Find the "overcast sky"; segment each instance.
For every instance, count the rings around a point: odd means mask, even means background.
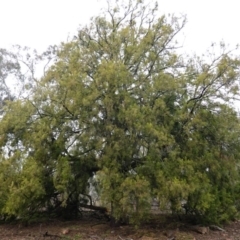
[[[90,16],[98,14],[100,9],[106,1],[104,0],[11,0],[0,0],[0,47],[8,48],[12,44],[17,44],[29,46],[37,49],[41,51],[51,44],[56,44],[67,40],[68,35],[72,36],[76,32],[79,25],[88,23]],[[174,13],[178,14],[182,13],[187,14],[188,22],[184,30],[185,37],[184,48],[189,52],[194,51],[200,54],[204,52],[206,48],[210,46],[212,42],[218,42],[223,40],[233,46],[240,42],[240,33],[239,28],[240,18],[239,9],[240,1],[238,0],[158,0],[159,6],[161,13]],[[144,0],[147,2],[150,0]]]

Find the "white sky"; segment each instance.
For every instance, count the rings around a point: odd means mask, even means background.
[[[11,0],[0,0],[0,47],[8,48],[11,44],[18,44],[31,47],[41,51],[51,44],[56,44],[67,40],[68,35],[72,36],[76,32],[79,25],[88,23],[90,16],[95,15],[100,12],[100,9],[106,1],[104,0]],[[194,51],[198,53],[204,53],[206,49],[210,46],[212,42],[218,42],[223,40],[233,46],[240,42],[240,33],[239,29],[240,17],[240,4],[239,0],[158,0],[160,11],[163,13],[183,13],[187,14],[188,22],[184,30],[185,37],[184,48],[188,52]],[[147,2],[150,0],[144,0]]]

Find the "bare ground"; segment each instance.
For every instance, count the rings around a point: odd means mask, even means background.
[[[83,219],[75,221],[61,221],[55,220],[29,224],[27,227],[20,223],[4,224],[0,224],[0,239],[3,240],[35,240],[65,239],[71,239],[76,240],[80,239],[105,240],[163,240],[236,240],[240,239],[240,221],[235,221],[220,227],[223,229],[214,230],[211,225],[211,229],[203,226],[194,226],[190,224],[186,224],[181,222],[168,219],[167,220],[161,216],[158,221],[148,223],[137,228],[133,226],[125,225],[112,227],[108,222],[98,219],[93,218]]]

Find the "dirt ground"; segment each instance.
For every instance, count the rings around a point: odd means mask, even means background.
[[[72,221],[66,221],[54,220],[46,222],[33,223],[26,226],[20,223],[4,224],[0,224],[0,240],[25,240],[36,239],[40,240],[43,239],[47,240],[54,239],[71,239],[76,240],[81,239],[104,240],[161,240],[235,240],[240,239],[240,221],[235,221],[227,225],[221,226],[221,229],[213,229],[214,226],[208,227],[190,225],[181,223],[182,222],[168,220],[163,223],[163,219],[159,218],[160,220],[153,223],[149,223],[137,228],[133,226],[126,225],[118,226],[110,226],[109,222],[98,219],[90,218],[88,219],[83,219]]]

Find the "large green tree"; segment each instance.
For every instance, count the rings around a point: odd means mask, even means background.
[[[75,213],[89,201],[91,203],[90,179],[95,179],[102,206],[108,207],[111,215],[117,220],[122,219],[137,223],[144,219],[150,211],[151,199],[155,198],[159,200],[162,207],[180,213],[185,209],[187,213],[193,214],[200,219],[208,221],[218,221],[227,220],[236,215],[239,205],[239,119],[230,101],[238,94],[239,59],[234,57],[221,45],[222,53],[218,56],[211,55],[205,60],[199,57],[184,57],[178,54],[175,37],[185,25],[185,18],[158,16],[157,5],[146,5],[141,1],[129,1],[127,5],[117,0],[114,5],[110,4],[103,14],[92,19],[90,25],[80,29],[73,40],[59,46],[55,57],[55,62],[33,86],[28,97],[16,99],[6,106],[4,116],[0,123],[1,164],[0,213],[7,216],[29,217],[31,213],[45,210],[62,214]]]

